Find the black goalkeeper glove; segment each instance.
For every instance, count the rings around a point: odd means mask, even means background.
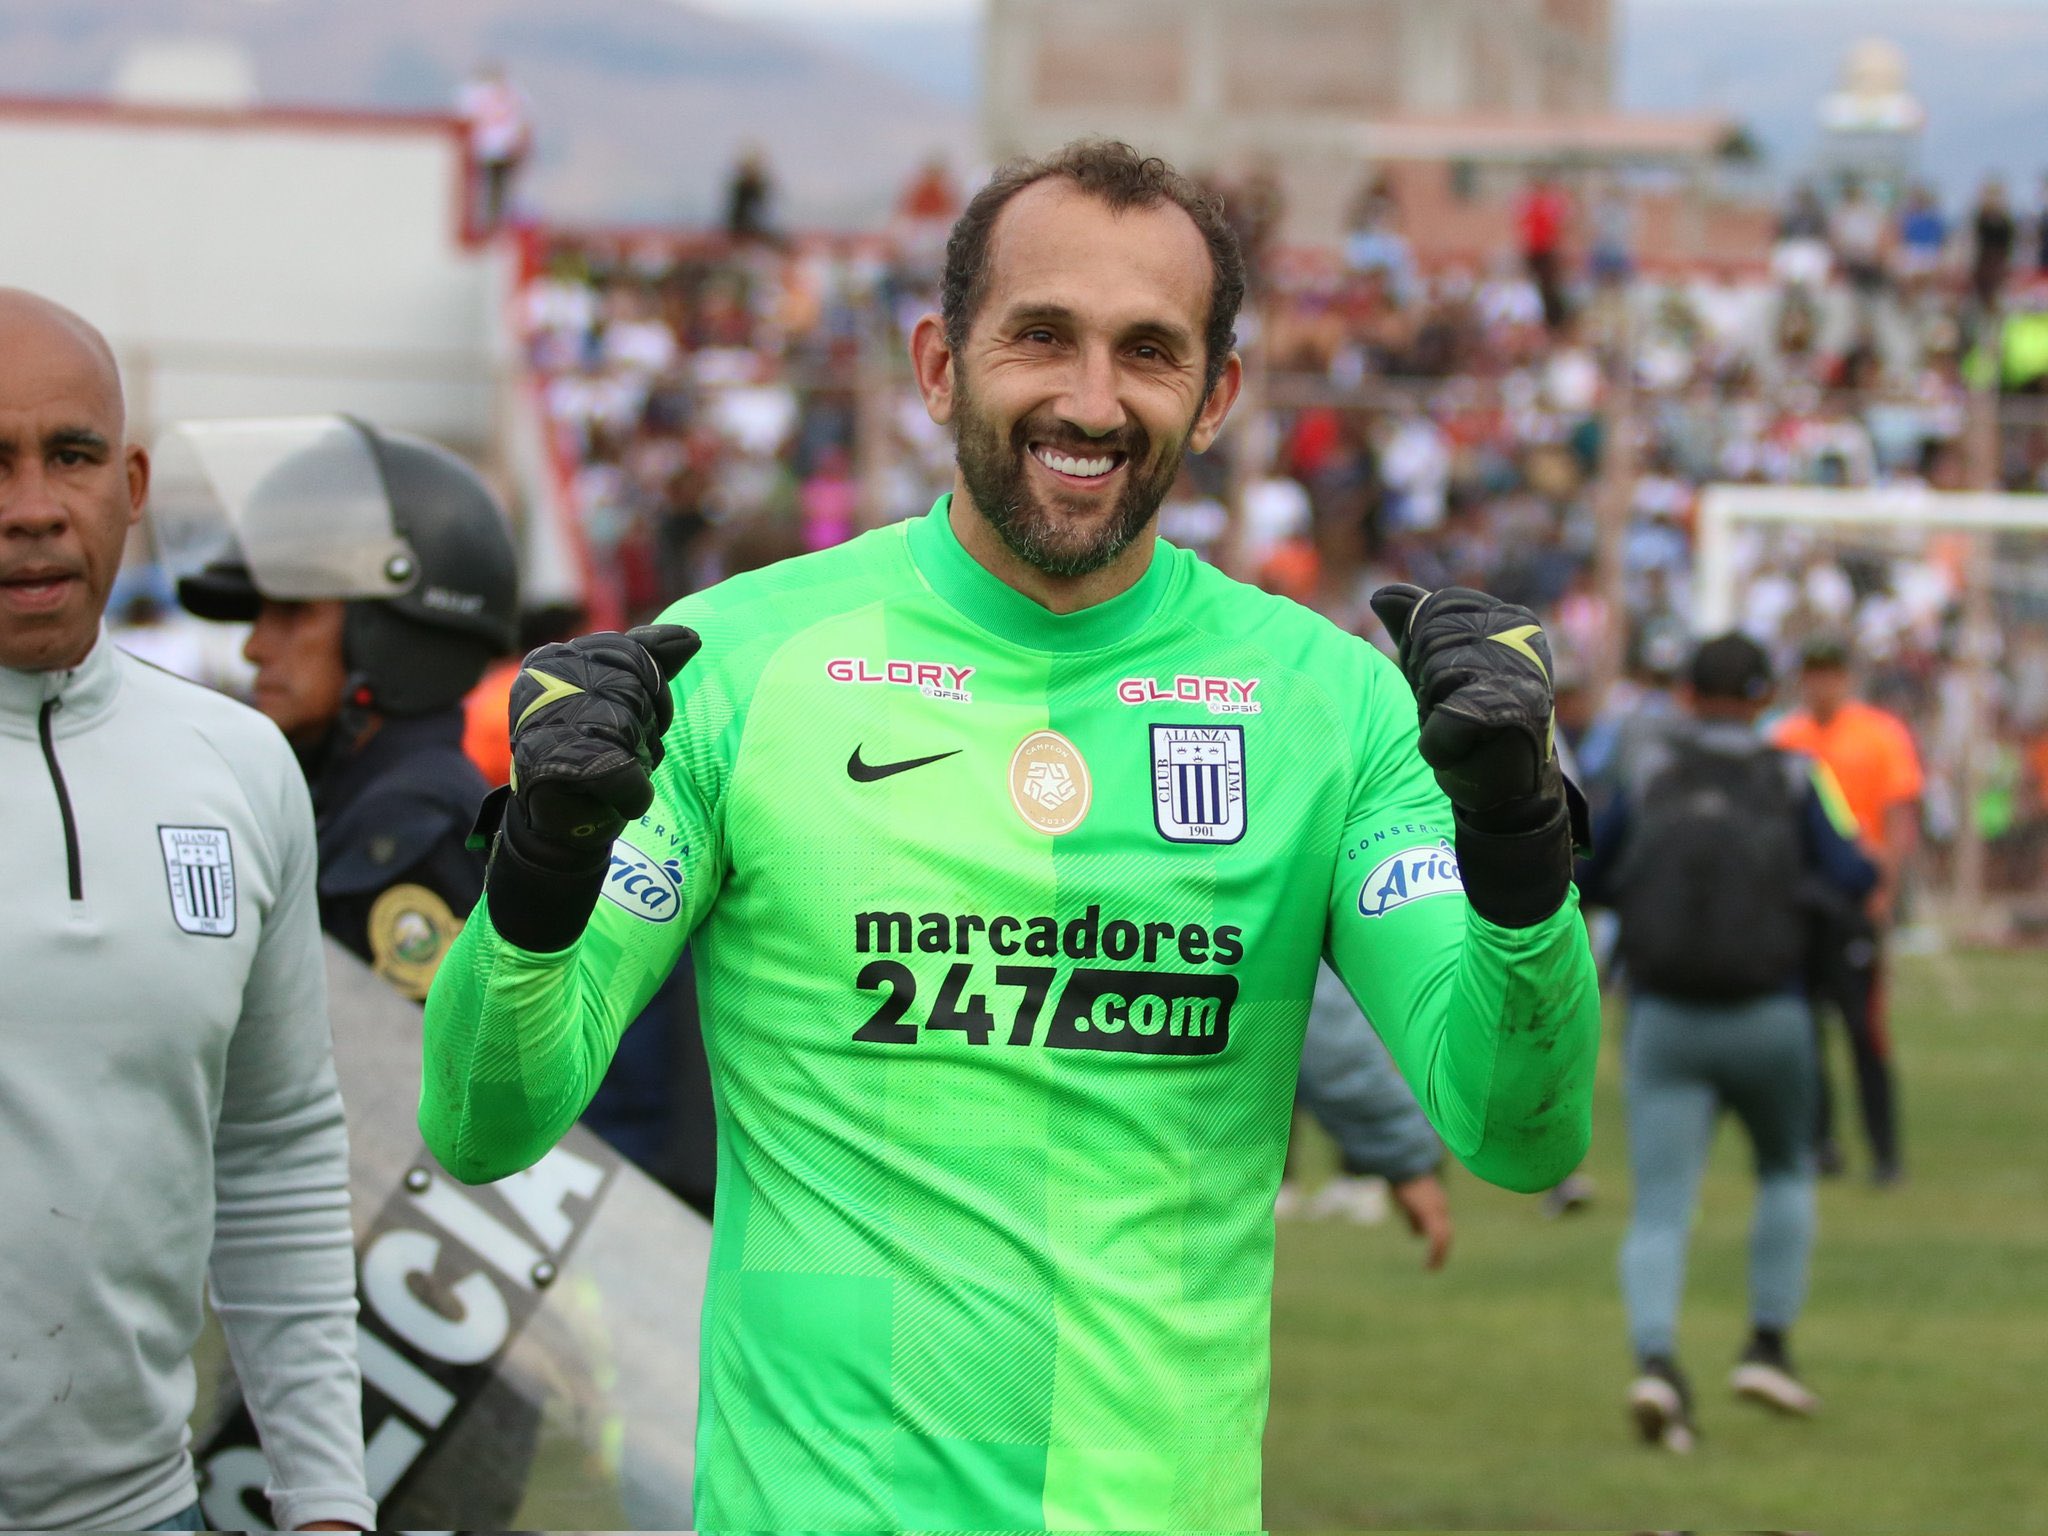
[[[512,792],[533,834],[562,846],[586,851],[608,849],[625,824],[645,813],[653,798],[651,771],[662,759],[662,738],[674,717],[670,682],[700,647],[696,632],[676,625],[646,625],[625,633],[603,632],[540,647],[528,655],[510,693]]]
[[[1370,603],[1396,642],[1400,665],[1417,698],[1421,753],[1454,805],[1476,824],[1527,822],[1538,801],[1557,802],[1563,793],[1556,773],[1553,740],[1552,660],[1547,640],[1531,611],[1470,589],[1453,587],[1431,592],[1404,583],[1380,588]]]
[[[509,694],[513,781],[487,802],[477,831],[499,834],[486,878],[492,918],[501,936],[529,951],[550,952],[567,947],[582,930],[601,890],[612,844],[628,822],[642,815],[653,801],[652,769],[662,760],[662,739],[675,715],[670,682],[701,646],[696,632],[676,625],[648,625],[624,633],[604,632],[541,647],[529,654]]]
[[[1396,642],[1399,663],[1417,698],[1420,752],[1454,807],[1467,897],[1483,917],[1507,927],[1529,926],[1557,908],[1570,881],[1572,843],[1584,840],[1585,806],[1561,774],[1554,749],[1553,663],[1547,639],[1531,611],[1470,589],[1454,587],[1432,592],[1401,583],[1380,588],[1370,603]]]

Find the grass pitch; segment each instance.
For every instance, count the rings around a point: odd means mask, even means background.
[[[1869,1188],[1840,1037],[1831,1062],[1850,1175],[1824,1183],[1811,1300],[1792,1342],[1802,1373],[1826,1401],[1815,1421],[1781,1420],[1729,1396],[1725,1376],[1746,1335],[1746,1239],[1754,1189],[1740,1132],[1724,1121],[1704,1185],[1681,1321],[1681,1355],[1698,1395],[1703,1444],[1685,1459],[1639,1445],[1625,1419],[1622,1397],[1632,1373],[1615,1267],[1628,1201],[1616,1016],[1610,1009],[1588,1169],[1600,1189],[1593,1209],[1551,1222],[1534,1199],[1508,1195],[1455,1170],[1450,1190],[1459,1231],[1448,1269],[1429,1276],[1397,1215],[1377,1229],[1295,1221],[1281,1225],[1273,1324],[1274,1368],[1265,1480],[1267,1522],[1274,1528],[1521,1529],[1863,1529],[2048,1533],[2048,954],[1945,955],[1897,962],[1892,1013],[1909,1183],[1884,1192]]]

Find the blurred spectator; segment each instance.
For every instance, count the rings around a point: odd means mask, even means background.
[[[844,542],[854,535],[859,492],[846,450],[834,443],[820,452],[817,467],[799,491],[804,530],[804,548],[817,551]]]
[[[1973,218],[1972,290],[1979,306],[1988,311],[1998,306],[2009,269],[2017,231],[2014,219],[2008,207],[2003,182],[1996,177],[1984,183]]]
[[[1887,281],[1886,259],[1887,221],[1884,208],[1866,190],[1861,178],[1851,177],[1845,181],[1841,197],[1829,218],[1828,233],[1832,254],[1857,300],[1857,324],[1866,329],[1874,322],[1873,308]]]
[[[1899,217],[1897,269],[1902,282],[1915,289],[1925,285],[1938,271],[1949,235],[1948,223],[1932,190],[1923,184],[1908,192]]]
[[[1235,183],[1222,188],[1225,216],[1238,238],[1247,270],[1247,293],[1256,294],[1265,286],[1270,249],[1279,232],[1285,213],[1285,199],[1278,172],[1270,160],[1258,157]]]
[[[1564,286],[1563,251],[1571,207],[1564,193],[1549,173],[1540,171],[1531,178],[1518,199],[1514,216],[1524,266],[1540,297],[1544,324],[1554,330],[1562,324],[1567,308]]]
[[[1308,492],[1298,481],[1277,469],[1250,482],[1245,489],[1240,559],[1255,581],[1266,588],[1305,602],[1314,600],[1316,581],[1313,546],[1310,542],[1312,507]]]
[[[1205,494],[1197,484],[1189,463],[1184,461],[1178,479],[1159,513],[1161,536],[1175,544],[1193,550],[1207,559],[1217,559],[1228,524],[1228,511],[1218,497]]]
[[[904,275],[920,286],[929,286],[937,281],[951,227],[964,203],[944,157],[936,156],[927,161],[907,186],[897,204],[892,229]]]
[[[1572,571],[1566,591],[1557,602],[1551,630],[1556,651],[1572,659],[1571,669],[1590,707],[1591,695],[1584,685],[1587,671],[1608,655],[1615,638],[1615,615],[1606,595],[1599,590],[1595,569],[1590,562],[1582,562]],[[1566,663],[1559,661],[1560,690]],[[1571,736],[1575,746],[1580,733],[1575,728]]]
[[[1627,781],[1641,755],[1680,713],[1678,686],[1691,645],[1683,625],[1667,610],[1650,614],[1634,631],[1624,662],[1624,673],[1574,745],[1578,764],[1595,799],[1605,802]]]
[[[1865,1132],[1873,1161],[1872,1181],[1881,1185],[1898,1182],[1902,1169],[1884,990],[1883,939],[1896,918],[1902,881],[1919,839],[1923,773],[1911,733],[1897,715],[1856,698],[1849,668],[1851,643],[1837,630],[1822,630],[1804,646],[1800,678],[1803,707],[1781,721],[1772,738],[1781,747],[1809,754],[1831,770],[1863,847],[1879,871],[1868,904],[1841,960],[1822,980],[1816,1011],[1816,1029],[1823,1009],[1838,1010],[1852,1047]],[[1832,1104],[1822,1072],[1817,1138],[1824,1169],[1838,1172],[1842,1160],[1832,1136]]]
[[[1366,184],[1351,209],[1344,246],[1344,260],[1349,271],[1362,276],[1375,275],[1383,281],[1385,294],[1397,305],[1405,305],[1413,299],[1416,277],[1410,245],[1400,230],[1400,209],[1391,186],[1383,177],[1376,177]]]
[[[513,180],[532,150],[530,107],[522,90],[508,78],[501,65],[489,63],[460,88],[457,111],[468,127],[470,155],[480,178],[479,220],[484,230],[496,230],[509,212]]]
[[[2035,251],[2034,265],[2037,272],[2048,273],[2048,174],[2044,174],[2041,183],[2038,206],[2034,221]]]
[[[1413,412],[1391,423],[1379,449],[1379,476],[1387,491],[1386,526],[1391,533],[1402,534],[1436,529],[1445,517],[1452,457],[1439,426],[1424,415]]]
[[[1827,215],[1813,186],[1802,184],[1796,187],[1778,222],[1771,269],[1780,282],[1792,288],[1817,288],[1826,281],[1832,263]]]
[[[1620,185],[1610,182],[1602,187],[1594,202],[1591,214],[1590,274],[1597,286],[1610,287],[1625,283],[1633,273],[1634,211],[1626,192]]]
[[[776,236],[773,213],[775,186],[764,154],[759,148],[750,146],[741,153],[728,183],[725,225],[728,237],[737,242],[774,242]]]

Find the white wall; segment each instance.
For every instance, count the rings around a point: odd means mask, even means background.
[[[269,112],[240,114],[0,103],[0,283],[32,289],[76,310],[105,331],[121,359],[137,436],[178,418],[348,410],[381,424],[426,434],[489,458],[495,447],[510,253],[463,241],[460,228],[462,157],[459,135],[442,120]]]

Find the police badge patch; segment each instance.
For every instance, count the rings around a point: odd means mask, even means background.
[[[387,888],[373,903],[366,921],[367,935],[374,971],[415,1001],[424,1000],[443,957],[463,926],[442,897],[425,886],[408,883]]]
[[[1164,839],[1179,843],[1230,844],[1242,839],[1246,828],[1246,801],[1243,726],[1150,726],[1155,824]]]
[[[230,937],[237,931],[236,882],[229,831],[223,828],[158,826],[174,918],[182,932],[203,936]]]

